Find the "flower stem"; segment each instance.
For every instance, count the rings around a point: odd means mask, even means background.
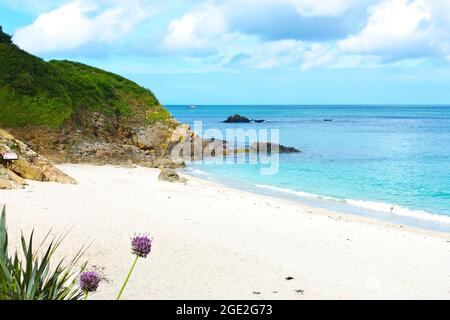
[[[88,296],[88,292],[85,292],[84,295],[84,300],[87,300]]]
[[[127,276],[125,280],[117,297],[116,300],[119,300],[127,284],[132,272],[133,272],[135,266],[138,260],[139,256],[136,256],[136,257]]]

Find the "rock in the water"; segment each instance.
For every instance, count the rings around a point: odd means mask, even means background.
[[[162,168],[160,174],[158,178],[161,181],[172,182],[176,182],[185,183],[188,181],[184,178],[181,178],[174,169],[168,168]]]
[[[258,123],[262,123],[266,122],[266,120],[260,119],[250,119],[244,116],[242,116],[237,114],[226,118],[228,119],[222,122],[225,123],[252,123],[250,122]]]
[[[300,153],[301,151],[293,147],[289,147],[278,144],[267,142],[259,142],[257,143],[253,143],[250,148],[250,152],[267,153],[275,152],[282,153]]]
[[[251,121],[250,119],[244,116],[243,116],[237,114],[235,115],[231,116],[226,120],[222,122],[226,123],[250,123]]]
[[[0,129],[0,154],[3,154],[7,152],[17,153],[18,159],[13,161],[6,161],[0,156],[0,181],[0,188],[4,188],[6,189],[23,187],[26,183],[25,179],[50,182],[57,182],[65,184],[76,184],[77,182],[72,178],[57,168],[46,159],[35,152],[22,142],[16,139],[4,130]]]

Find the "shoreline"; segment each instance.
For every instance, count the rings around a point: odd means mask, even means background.
[[[263,200],[268,198],[275,201],[289,205],[296,206],[304,210],[303,214],[312,215],[318,215],[326,217],[330,217],[343,222],[351,222],[367,224],[402,231],[409,232],[422,235],[435,237],[446,240],[450,240],[450,232],[445,232],[399,224],[397,223],[384,221],[378,219],[355,214],[337,211],[325,208],[319,208],[305,204],[300,201],[292,200],[281,197],[266,195],[255,192],[243,190],[225,185],[217,181],[199,178],[198,176],[184,172],[179,175],[190,180],[196,180],[202,183],[208,184],[212,187],[219,187],[231,192],[237,192],[259,197]]]
[[[124,294],[123,299],[232,299],[236,300],[293,299],[450,299],[450,235],[390,226],[365,219],[301,205],[284,200],[233,189],[184,174],[190,180],[185,184],[158,181],[159,170],[139,167],[133,168],[66,164],[57,166],[78,181],[79,185],[65,185],[30,181],[27,189],[0,191],[0,204],[7,203],[7,220],[12,248],[20,248],[20,231],[27,235],[34,229],[37,244],[51,228],[54,237],[71,231],[54,258],[70,257],[84,244],[93,242],[85,256],[89,263],[103,268],[107,280],[90,299],[113,299],[131,264],[130,239],[135,233],[149,233],[154,239],[154,246],[148,259],[140,260]]]
[[[450,216],[430,212],[418,209],[411,209],[402,207],[396,204],[391,204],[368,200],[348,199],[342,199],[290,189],[275,187],[276,186],[255,184],[250,182],[239,182],[236,180],[227,180],[221,177],[213,176],[199,168],[192,171],[186,167],[180,171],[184,175],[217,184],[230,189],[268,197],[275,199],[282,200],[305,207],[312,209],[316,209],[325,210],[337,215],[344,215],[354,219],[360,218],[371,223],[375,222],[385,225],[391,225],[413,230],[438,234],[450,235]],[[360,203],[381,204],[395,208],[399,208],[408,212],[407,214],[392,212],[381,211],[356,204],[350,202]],[[194,171],[201,171],[202,173],[195,174]],[[425,213],[424,217],[418,216]]]

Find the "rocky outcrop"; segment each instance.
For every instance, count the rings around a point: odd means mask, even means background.
[[[20,188],[26,185],[25,179],[48,182],[57,182],[65,184],[76,184],[77,182],[72,178],[57,168],[45,158],[38,154],[22,142],[16,139],[10,134],[0,128],[0,188],[5,189]],[[17,154],[17,160],[9,161],[4,160],[2,155],[7,152],[11,152]]]
[[[25,180],[10,170],[2,166],[0,166],[0,189],[15,189],[24,188],[27,184],[26,180]]]
[[[250,147],[250,152],[267,153],[275,152],[282,153],[300,153],[301,151],[293,147],[289,147],[278,144],[267,142],[259,142],[257,143],[253,143]]]
[[[187,179],[180,177],[174,169],[168,168],[162,168],[158,178],[161,181],[171,182],[186,183],[187,181]]]
[[[143,150],[152,150],[161,149],[162,146],[167,143],[170,136],[170,131],[165,127],[159,124],[154,126],[149,126],[146,128],[139,129],[133,137],[133,141],[136,146]]]
[[[262,123],[266,122],[266,120],[262,120],[252,119],[247,118],[247,117],[236,114],[227,118],[223,123],[249,123],[253,122],[258,123]]]
[[[171,158],[171,150],[173,146],[193,136],[188,125],[182,124],[173,119],[146,125],[130,123],[121,118],[108,118],[99,113],[79,112],[73,121],[67,122],[61,129],[49,129],[41,127],[28,127],[7,129],[31,146],[40,154],[57,163],[82,163],[123,165],[136,164],[151,167],[158,167],[162,165],[172,167],[183,165],[179,163],[175,164]]]
[[[0,27],[0,56],[2,60],[0,70],[0,126],[22,141],[37,153],[54,162],[84,163],[126,165],[130,162],[152,166],[170,163],[170,151],[173,146],[189,134],[187,127],[178,123],[150,90],[118,75],[77,62],[52,60],[47,62],[26,52],[11,42],[11,36],[4,34]],[[31,161],[24,157],[14,163],[20,173],[36,179],[62,179],[53,173],[52,168],[46,168],[43,172],[34,166],[46,167],[38,158]]]
[[[223,140],[209,139],[203,139],[198,136],[188,138],[178,145],[178,151],[172,154],[173,158],[176,159],[189,161],[190,160],[200,160],[211,157],[224,157],[235,154],[250,153],[300,153],[301,151],[295,148],[269,142],[258,142],[250,145],[240,147]]]
[[[175,165],[170,157],[166,156],[163,157],[157,156],[153,150],[145,150],[133,145],[119,144],[98,142],[86,141],[82,141],[73,146],[70,155],[70,160],[66,160],[71,163],[87,163],[99,165],[113,164],[116,165],[132,165],[136,164],[148,167],[159,167],[162,165],[170,167]]]
[[[224,121],[222,122],[227,123],[250,123],[251,121],[250,119],[244,116],[242,116],[237,114],[229,117]]]
[[[181,124],[174,129],[171,134],[170,141],[172,143],[177,143],[185,141],[190,138],[194,137],[196,135],[190,130],[190,126],[187,124]]]

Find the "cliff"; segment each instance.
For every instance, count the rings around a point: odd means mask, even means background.
[[[54,60],[47,62],[22,50],[13,43],[10,36],[4,33],[0,26],[0,106],[0,126],[49,159],[58,162],[78,162],[111,163],[134,162],[151,166],[170,165],[169,153],[174,144],[191,134],[187,128],[178,123],[160,103],[152,92],[121,76],[76,62]]]

